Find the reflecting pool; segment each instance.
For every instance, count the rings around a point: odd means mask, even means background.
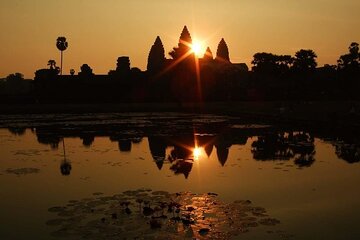
[[[306,129],[255,123],[224,116],[169,113],[155,114],[137,114],[75,115],[38,115],[1,117],[0,123],[0,239],[118,239],[122,237],[146,239],[310,239],[353,239],[360,236],[360,162],[360,143],[354,136],[336,133],[326,134],[318,129]]]

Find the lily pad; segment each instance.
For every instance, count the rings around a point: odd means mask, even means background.
[[[18,168],[16,169],[8,168],[5,172],[10,174],[23,175],[38,173],[40,172],[40,169],[36,168]]]
[[[216,194],[194,194],[189,192],[171,193],[164,191],[150,191],[143,189],[131,190],[111,196],[102,196],[97,199],[87,198],[80,201],[72,200],[70,206],[49,208],[49,212],[56,213],[63,218],[49,220],[45,224],[59,228],[51,234],[56,237],[63,237],[78,236],[88,239],[117,239],[122,238],[133,239],[228,239],[249,231],[261,225],[273,226],[281,222],[277,219],[268,217],[264,218],[266,211],[263,207],[253,207],[250,200],[240,200],[233,203],[227,203],[218,199]]]

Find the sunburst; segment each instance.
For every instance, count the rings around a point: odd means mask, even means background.
[[[204,55],[205,49],[204,44],[201,42],[196,40],[195,39],[191,45],[191,49],[193,53],[194,53],[196,57],[200,58]]]

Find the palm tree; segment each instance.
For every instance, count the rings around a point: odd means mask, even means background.
[[[67,42],[65,37],[58,37],[56,43],[57,48],[61,51],[61,60],[60,75],[62,75],[63,58],[63,51],[67,49],[68,45],[68,42]]]
[[[56,67],[56,61],[51,59],[52,60],[49,60],[47,65],[51,68],[49,69],[55,69]]]
[[[71,162],[66,159],[65,142],[63,137],[63,154],[64,158],[60,166],[60,170],[62,175],[65,176],[66,176],[70,175],[72,167],[71,166]]]

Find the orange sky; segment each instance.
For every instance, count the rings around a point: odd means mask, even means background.
[[[360,42],[360,0],[354,0],[207,0],[184,0],[180,1],[166,0],[15,0],[0,0],[0,7],[0,77],[4,77],[11,73],[20,72],[33,79],[35,70],[46,67],[48,59],[55,59],[60,65],[60,55],[55,45],[56,37],[61,36],[68,37],[69,47],[64,54],[64,73],[68,73],[72,67],[78,72],[81,65],[85,62],[92,67],[95,73],[106,73],[115,67],[117,57],[124,55],[130,56],[132,66],[145,70],[149,50],[158,34],[161,38],[167,53],[176,45],[183,26],[187,25],[193,38],[205,41],[215,54],[219,40],[224,37],[229,47],[231,61],[250,63],[254,53],[263,51],[281,54],[293,54],[301,48],[312,49],[319,55],[318,61],[321,66],[325,63],[335,64],[340,54],[344,54],[352,41]]]

